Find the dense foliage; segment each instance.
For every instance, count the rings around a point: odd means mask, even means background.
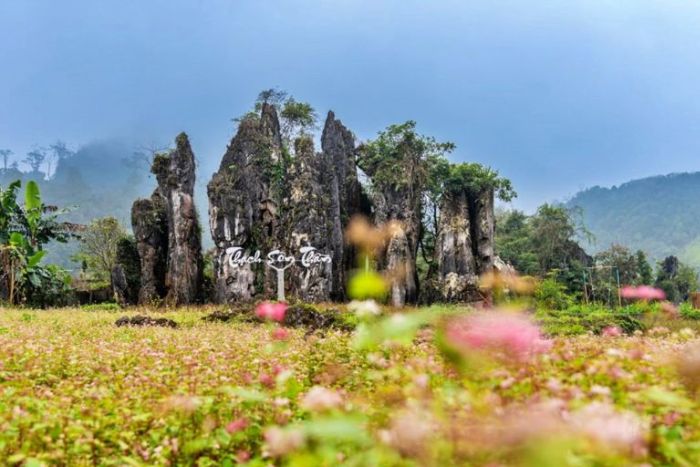
[[[54,266],[44,266],[40,264],[45,254],[43,247],[49,241],[65,242],[74,230],[72,225],[57,222],[57,217],[60,212],[56,207],[44,205],[38,185],[32,181],[27,183],[24,195],[24,203],[20,204],[17,199],[17,193],[21,186],[21,182],[17,181],[10,184],[6,189],[0,188],[0,261],[2,268],[0,275],[0,298],[12,304],[23,303],[33,306],[42,307],[66,303],[70,278],[63,270]]]
[[[125,230],[115,217],[105,217],[93,220],[80,235],[80,248],[75,258],[84,265],[83,269],[93,281],[109,283],[111,272],[116,263],[119,241],[127,235]]]
[[[569,201],[567,205],[582,207],[585,223],[594,235],[596,241],[585,247],[593,252],[608,248],[613,243],[624,244],[635,250],[640,249],[648,253],[653,260],[657,261],[671,255],[678,256],[680,260],[695,268],[700,267],[700,225],[697,221],[700,216],[700,173],[681,173],[635,180],[612,188],[594,187],[578,193]]]

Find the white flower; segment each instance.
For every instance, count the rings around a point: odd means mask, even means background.
[[[358,317],[362,318],[366,317],[377,316],[381,314],[381,309],[375,300],[370,300],[361,301],[355,300],[351,301],[348,305],[348,309],[355,313]]]

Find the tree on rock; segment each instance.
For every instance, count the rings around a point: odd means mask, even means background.
[[[378,259],[379,267],[391,272],[390,296],[393,306],[401,306],[408,302],[415,302],[418,297],[418,277],[416,267],[418,243],[422,233],[422,208],[432,166],[444,159],[444,155],[454,149],[454,144],[437,142],[434,138],[420,135],[416,132],[415,122],[409,121],[403,124],[390,126],[375,139],[363,145],[358,158],[358,165],[371,179],[370,196],[373,202],[375,221],[381,223],[395,222],[396,228],[392,229],[391,235],[384,250]]]

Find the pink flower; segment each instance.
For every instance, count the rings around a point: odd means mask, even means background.
[[[601,335],[605,337],[618,337],[622,335],[622,332],[620,328],[616,326],[608,326],[602,330]]]
[[[570,423],[574,430],[593,440],[623,451],[630,451],[635,454],[644,450],[647,427],[634,413],[617,411],[610,403],[593,402],[572,415]]]
[[[512,313],[491,311],[479,313],[454,320],[448,326],[446,333],[447,341],[457,349],[462,351],[483,350],[500,352],[521,360],[526,360],[534,355],[548,351],[551,347],[551,341],[543,338],[539,327],[524,316]]]
[[[672,319],[676,319],[680,317],[680,312],[678,308],[673,304],[669,302],[661,302],[661,311],[665,314],[667,318]]]
[[[263,319],[268,319],[280,322],[284,319],[287,307],[287,303],[279,303],[263,302],[257,306],[255,312],[257,316]]]
[[[663,290],[648,286],[641,286],[637,287],[629,286],[625,286],[620,289],[620,294],[622,298],[644,300],[665,300],[665,294]]]
[[[274,377],[269,374],[265,373],[262,373],[259,378],[259,382],[263,385],[269,388],[271,388],[275,386],[275,381]]]
[[[300,406],[306,410],[317,412],[324,411],[336,408],[342,404],[342,398],[336,391],[319,386],[313,386],[303,398]]]
[[[287,329],[282,327],[278,327],[272,331],[272,338],[275,340],[284,341],[288,339],[290,334],[290,333]]]
[[[304,434],[300,431],[296,430],[284,429],[277,427],[271,427],[266,430],[264,435],[268,452],[272,457],[279,457],[289,453],[301,447],[305,443]]]
[[[248,423],[246,419],[242,418],[239,418],[227,424],[225,429],[229,434],[233,434],[242,430],[247,427]]]

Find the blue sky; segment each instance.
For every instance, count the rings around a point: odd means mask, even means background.
[[[615,184],[638,177],[700,168],[700,2],[667,0],[513,1],[485,0],[188,0],[3,0],[0,4],[0,145],[20,153],[62,138],[74,147],[94,140],[120,138],[142,144],[169,142],[181,129],[188,132],[201,163],[200,179],[205,182],[217,165],[234,130],[230,120],[247,110],[261,88],[283,88],[299,99],[311,102],[322,116],[331,108],[363,140],[387,125],[413,118],[422,132],[458,144],[452,159],[485,162],[513,180],[520,195],[514,206],[530,211],[543,201],[562,199],[587,186]]]

